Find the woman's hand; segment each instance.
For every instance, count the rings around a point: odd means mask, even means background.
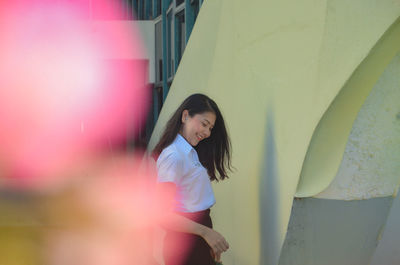
[[[215,254],[212,249],[210,249],[210,253],[215,262],[217,262],[221,263],[221,254]]]
[[[176,191],[176,186],[174,183],[167,182],[163,183],[159,183],[157,186],[157,202],[158,210],[160,214],[160,224],[164,227],[168,229],[173,230],[178,232],[189,233],[201,236],[207,243],[211,248],[215,261],[220,261],[221,253],[225,252],[229,247],[229,245],[225,239],[221,234],[214,230],[208,227],[201,224],[195,222],[187,218],[177,214],[172,211],[173,203],[173,199],[175,195]]]
[[[216,231],[212,229],[207,227],[202,235],[202,236],[211,248],[214,253],[216,262],[217,261],[219,261],[221,253],[225,252],[229,247],[228,243],[222,235]]]

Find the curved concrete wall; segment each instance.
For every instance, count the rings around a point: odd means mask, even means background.
[[[379,78],[357,115],[348,138],[342,160],[335,178],[326,189],[314,197],[345,200],[366,199],[377,197],[392,196],[398,188],[398,184],[400,180],[400,165],[399,161],[400,153],[400,108],[399,104],[400,94],[400,53],[398,53]]]

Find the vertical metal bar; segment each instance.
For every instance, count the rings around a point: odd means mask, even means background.
[[[159,115],[158,110],[159,109],[158,102],[158,95],[157,90],[155,87],[152,89],[153,97],[153,125],[152,125],[154,129],[154,127],[158,119],[158,113]]]
[[[151,16],[152,11],[151,6],[152,8],[151,2],[152,4],[152,0],[144,0],[145,2],[145,15],[144,19],[147,20],[149,20],[152,15]]]
[[[190,3],[190,0],[185,0],[185,22],[186,34],[185,33],[186,40],[186,44],[188,41],[194,25],[194,11]]]
[[[137,20],[137,16],[135,7],[135,3],[136,1],[134,0],[130,0],[130,7],[131,5],[130,11],[130,15],[132,20]]]
[[[156,15],[156,0],[149,0],[152,1],[152,8],[151,13],[152,11],[152,18],[155,19]]]
[[[178,46],[180,34],[179,33],[178,25],[180,25],[179,21],[179,17],[175,13],[173,20],[174,18],[174,58],[175,60],[174,71],[175,73],[179,63],[179,60],[178,58],[179,50]]]
[[[142,12],[142,6],[143,2],[142,0],[138,0],[138,6],[137,11],[138,15],[136,16],[138,16],[138,20],[142,20],[143,15]]]
[[[168,4],[169,0],[162,0],[162,24],[163,32],[162,36],[163,46],[163,93],[163,100],[164,102],[166,98],[169,91],[169,90],[167,82],[168,77],[167,70],[167,42],[168,35],[167,28],[167,20],[166,11],[168,7]]]
[[[136,0],[132,0],[132,14],[135,18],[137,20],[139,19],[139,15],[138,4]]]

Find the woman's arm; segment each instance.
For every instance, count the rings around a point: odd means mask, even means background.
[[[195,222],[183,216],[177,214],[173,212],[173,199],[175,195],[176,189],[176,185],[171,182],[167,182],[163,183],[158,183],[157,188],[157,200],[160,206],[161,216],[160,224],[164,227],[171,230],[179,232],[194,234],[202,237],[210,246],[213,251],[218,258],[221,253],[226,251],[229,247],[229,245],[225,239],[221,234],[214,230],[208,227],[201,224]]]

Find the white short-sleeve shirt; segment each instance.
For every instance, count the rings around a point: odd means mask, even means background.
[[[181,212],[195,212],[205,210],[209,208],[215,204],[215,199],[209,176],[206,169],[200,163],[196,150],[179,134],[178,134],[174,141],[168,147],[164,148],[157,160],[157,168],[158,182],[172,182],[176,184],[177,190],[174,200],[175,205],[174,210]]]

